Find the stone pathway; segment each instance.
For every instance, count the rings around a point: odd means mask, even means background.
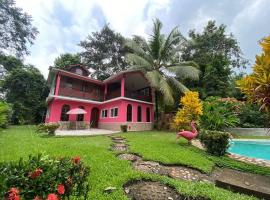
[[[231,191],[235,191],[247,194],[251,194],[259,197],[264,196],[270,197],[270,189],[266,190],[265,188],[270,188],[270,181],[269,177],[265,177],[253,174],[246,173],[228,169],[215,169],[211,175],[205,174],[195,169],[183,166],[170,166],[166,165],[153,161],[144,161],[140,156],[132,154],[126,152],[128,149],[125,138],[113,136],[110,136],[113,141],[111,150],[121,152],[117,157],[122,160],[127,160],[131,162],[134,169],[147,173],[152,173],[166,176],[170,177],[174,179],[178,179],[195,182],[206,182],[216,184],[216,186],[231,190],[233,186],[237,189]],[[198,197],[194,198],[183,196],[176,193],[173,189],[161,184],[157,182],[150,182],[140,181],[140,182],[131,184],[124,189],[128,197],[135,200],[159,200],[168,199],[173,200],[177,199],[180,200],[184,199],[191,200],[205,200],[205,198]],[[255,183],[251,180],[255,180],[257,187],[250,187]]]

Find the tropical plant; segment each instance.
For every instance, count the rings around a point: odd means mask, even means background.
[[[52,157],[37,155],[39,156],[29,156],[28,160],[19,159],[19,162],[1,163],[0,166],[0,197],[10,200],[17,200],[21,199],[24,200],[33,199],[38,200],[51,199],[55,200],[62,199],[70,199],[71,196],[77,199],[81,199],[82,196],[86,200],[89,189],[87,178],[89,174],[89,167],[86,167],[80,159],[80,157],[68,158],[50,158]]]
[[[36,131],[37,133],[41,133],[45,132],[49,134],[49,135],[53,135],[55,134],[55,130],[58,128],[59,128],[60,125],[57,123],[41,123],[43,124],[39,124],[37,127]]]
[[[187,129],[188,128],[191,121],[197,121],[202,114],[202,104],[200,101],[198,92],[189,91],[188,90],[180,100],[180,104],[181,106],[175,116],[172,125],[172,129],[177,130],[183,129]]]
[[[227,101],[223,101],[223,100],[217,97],[208,97],[203,103],[203,114],[200,118],[200,126],[205,129],[210,130],[222,130],[225,128],[231,127],[235,127],[239,123],[239,119],[237,115],[237,112],[239,112],[240,107]]]
[[[267,37],[262,39],[260,43],[261,46],[263,51],[261,55],[257,55],[256,57],[256,61],[253,67],[253,71],[251,74],[244,77],[240,80],[237,83],[243,93],[245,94],[249,101],[254,102],[260,105],[260,110],[263,110],[267,112],[270,120],[270,35]]]
[[[151,85],[155,89],[156,109],[156,116],[158,116],[158,104],[161,99],[163,105],[165,104],[169,105],[174,103],[174,92],[185,92],[188,90],[184,84],[181,81],[188,78],[190,79],[197,80],[199,79],[199,71],[196,67],[198,66],[193,62],[181,62],[179,59],[179,55],[181,43],[184,39],[180,33],[177,26],[167,35],[161,33],[162,25],[160,20],[156,19],[154,22],[153,32],[149,40],[147,41],[143,38],[139,36],[135,36],[132,40],[127,40],[126,45],[129,50],[125,57],[127,61],[131,66],[130,69],[133,70],[142,70],[145,74]]]
[[[9,120],[11,113],[11,109],[9,105],[5,102],[4,101],[0,101],[0,128],[7,128]]]

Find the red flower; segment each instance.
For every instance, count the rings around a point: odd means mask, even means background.
[[[33,180],[34,179],[40,176],[43,172],[43,170],[39,168],[37,168],[34,172],[30,173],[29,177],[30,176]]]
[[[78,164],[79,163],[81,158],[79,156],[75,156],[77,157],[72,158],[72,162],[75,164]]]
[[[4,199],[8,200],[20,200],[19,194],[19,190],[16,188],[12,188],[8,191],[7,196],[8,197]]]
[[[51,195],[50,193],[47,197],[47,200],[58,200],[58,198],[56,194],[51,193]]]
[[[57,188],[57,190],[58,194],[63,195],[65,192],[65,188],[63,184],[59,184]]]

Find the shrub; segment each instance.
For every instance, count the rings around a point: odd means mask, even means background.
[[[6,103],[2,101],[0,101],[0,128],[7,128],[9,120],[11,114],[11,110],[10,106]]]
[[[200,125],[203,129],[212,130],[222,130],[225,128],[231,127],[235,127],[239,122],[238,114],[242,103],[237,103],[233,101],[224,100],[217,97],[208,97],[203,103],[203,114],[200,118]]]
[[[41,132],[45,132],[49,134],[49,135],[53,135],[55,134],[55,130],[58,128],[59,128],[60,125],[57,123],[46,123],[44,124],[40,124],[37,126],[37,130],[36,131],[40,133]]]
[[[172,123],[171,128],[175,130],[186,129],[188,129],[191,121],[195,121],[198,120],[200,115],[202,115],[202,104],[200,101],[198,92],[189,91],[185,93],[185,95],[180,99],[180,103],[182,107],[181,109],[180,107],[174,118]]]
[[[29,160],[25,161],[21,159],[16,163],[0,163],[0,196],[9,199],[44,199],[65,199],[69,199],[69,197],[84,197],[86,200],[89,189],[87,178],[89,174],[89,168],[84,166],[83,162],[81,162],[79,156],[72,159],[66,158],[61,158],[57,159],[39,155],[35,157],[29,155]]]
[[[229,140],[230,134],[226,132],[204,130],[203,130],[202,130],[199,136],[199,138],[201,142],[206,149],[208,153],[218,156],[223,156],[226,152],[229,146]]]
[[[238,116],[240,120],[239,125],[240,127],[249,128],[257,128],[266,127],[268,118],[267,114],[259,110],[259,106],[255,104],[251,104],[247,103],[243,106],[242,106],[241,110]]]
[[[127,125],[121,125],[120,127],[122,132],[127,132],[127,127],[128,129]]]

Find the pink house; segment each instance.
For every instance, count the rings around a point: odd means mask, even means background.
[[[104,81],[93,79],[89,77],[89,72],[83,65],[72,65],[64,70],[51,67],[49,73],[47,81],[50,87],[50,93],[46,100],[48,106],[45,123],[56,122],[63,124],[67,121],[84,121],[87,125],[91,123],[91,127],[114,130],[120,130],[120,125],[128,125],[128,130],[134,131],[141,130],[148,130],[152,129],[154,116],[153,105],[153,91],[144,75],[141,71],[124,71],[112,76]],[[87,113],[83,115],[67,115],[66,113],[70,110],[76,108],[83,108]]]

